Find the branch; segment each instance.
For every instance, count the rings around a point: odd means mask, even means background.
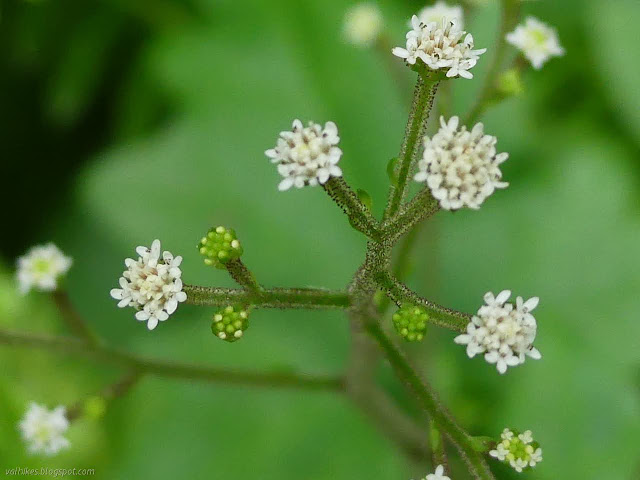
[[[262,387],[294,388],[311,390],[344,391],[344,381],[342,377],[328,376],[317,376],[280,372],[261,372],[234,370],[229,370],[168,362],[160,360],[147,359],[119,350],[104,346],[90,346],[79,340],[68,337],[25,333],[0,329],[0,344],[22,347],[42,348],[48,350],[81,355],[95,359],[103,363],[123,366],[137,371],[142,374],[147,374],[163,377],[197,380],[209,382]]]
[[[390,187],[387,206],[385,210],[383,220],[395,216],[406,195],[407,186],[411,169],[417,157],[426,129],[427,123],[434,101],[440,79],[434,80],[419,74],[414,93],[413,101],[402,146],[400,152],[396,169],[397,178]]]
[[[374,241],[380,241],[380,233],[378,227],[378,222],[375,220],[370,211],[361,201],[353,190],[349,186],[342,177],[332,177],[326,183],[322,185],[324,189],[328,194],[343,211],[348,216],[350,224],[356,229]]]
[[[407,204],[403,207],[395,218],[383,224],[383,233],[386,239],[392,243],[396,243],[399,238],[412,229],[419,223],[435,214],[440,208],[438,201],[434,199],[428,187],[425,187]]]
[[[495,85],[496,79],[504,62],[507,47],[506,36],[517,24],[519,19],[520,5],[520,0],[501,0],[501,20],[493,58],[488,70],[484,85],[473,108],[464,118],[463,125],[467,125],[470,129],[490,104],[495,93]]]
[[[253,292],[259,292],[263,290],[253,274],[239,258],[226,262],[225,267],[232,278],[241,286]]]
[[[320,289],[275,288],[256,291],[250,291],[243,289],[237,289],[184,285],[183,289],[187,294],[187,303],[200,306],[215,306],[219,307],[238,304],[251,305],[260,308],[299,309],[317,309],[348,308],[351,303],[349,295],[345,292]]]
[[[377,322],[367,322],[366,329],[377,342],[399,378],[413,391],[422,407],[442,432],[446,434],[451,441],[458,449],[465,460],[472,475],[479,480],[496,480],[481,453],[477,452],[474,446],[473,438],[462,429],[440,403],[435,394],[427,383],[421,379],[411,365],[406,357],[392,342]]]
[[[62,290],[56,290],[51,293],[51,296],[65,322],[74,334],[79,336],[92,345],[96,345],[100,342],[95,334],[90,329],[85,321],[73,306],[66,291]]]
[[[421,297],[391,275],[387,272],[380,272],[376,275],[376,279],[379,283],[380,288],[386,291],[390,298],[400,306],[403,303],[407,303],[422,306],[429,314],[429,321],[433,324],[459,332],[465,332],[467,326],[471,319],[471,315],[441,306]]]

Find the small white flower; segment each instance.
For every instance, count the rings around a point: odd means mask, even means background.
[[[38,453],[42,453],[49,456],[57,454],[60,450],[68,448],[71,443],[63,436],[69,426],[69,422],[66,417],[65,406],[59,406],[50,411],[45,407],[32,402],[18,426],[23,439],[28,445],[29,452],[34,454]]]
[[[417,182],[426,182],[435,198],[439,201],[442,208],[448,210],[456,210],[465,206],[476,210],[496,189],[506,188],[509,184],[502,181],[502,174],[498,166],[508,159],[508,153],[496,153],[496,137],[484,134],[483,124],[478,122],[470,132],[464,126],[459,129],[459,117],[452,117],[448,123],[441,116],[441,129],[430,139],[425,137],[423,158],[418,165],[419,171],[414,178]]]
[[[23,294],[28,292],[32,288],[42,291],[54,291],[57,287],[57,280],[68,271],[72,263],[72,259],[64,255],[52,242],[46,245],[32,247],[26,254],[18,259],[17,278],[20,290]]]
[[[510,291],[504,290],[495,297],[490,291],[484,296],[485,303],[467,326],[467,333],[456,337],[455,343],[467,346],[467,355],[471,358],[478,354],[483,354],[486,361],[495,365],[499,373],[504,374],[508,367],[516,366],[524,363],[527,356],[537,360],[541,358],[541,354],[533,345],[537,331],[536,319],[530,313],[538,304],[539,299],[534,297],[524,302],[522,297],[517,297],[515,306],[507,301],[511,295]]]
[[[534,467],[542,461],[542,450],[537,443],[533,439],[532,432],[529,430],[519,434],[507,428],[501,435],[501,441],[497,444],[495,449],[491,450],[489,454],[500,461],[508,464],[518,472],[522,472],[524,468]]]
[[[406,48],[396,47],[392,52],[395,56],[405,59],[408,64],[413,65],[420,59],[430,70],[447,70],[446,77],[461,77],[469,79],[474,77],[469,70],[475,66],[480,55],[486,52],[486,49],[474,49],[473,35],[468,34],[451,21],[446,19],[440,22],[424,23],[414,14],[411,21],[412,30],[406,34]]]
[[[449,477],[444,474],[444,469],[443,465],[438,465],[436,469],[434,474],[430,474],[426,476],[426,480],[451,480]]]
[[[295,120],[292,127],[292,131],[282,131],[278,139],[276,147],[265,152],[274,164],[278,164],[278,172],[284,178],[277,187],[281,191],[287,190],[293,186],[300,188],[308,185],[313,186],[326,183],[330,177],[340,177],[343,173],[337,165],[342,155],[342,150],[337,147],[340,140],[336,124],[332,122],[327,122],[324,127],[312,122],[305,128],[300,120]]]
[[[541,69],[545,62],[553,57],[564,55],[565,51],[560,45],[558,36],[556,30],[544,23],[534,17],[529,16],[524,25],[518,25],[514,31],[506,35],[507,42],[520,49],[535,69]]]
[[[464,29],[464,12],[462,6],[458,5],[449,5],[441,0],[430,6],[424,7],[417,15],[420,21],[425,24],[433,23],[442,24],[443,18],[451,21],[460,29]]]
[[[154,240],[151,249],[143,246],[137,247],[136,251],[139,256],[137,261],[129,258],[125,260],[126,269],[119,281],[121,289],[111,289],[110,293],[113,298],[119,300],[118,307],[123,308],[129,306],[139,309],[135,316],[138,321],[147,321],[148,330],[153,330],[159,322],[167,320],[172,313],[176,311],[179,302],[184,302],[188,296],[182,291],[183,287],[180,265],[182,261],[181,255],[174,258],[170,252],[165,251],[160,255],[161,249],[160,240]]]
[[[382,14],[377,6],[371,3],[362,3],[354,6],[346,13],[343,30],[346,40],[355,45],[364,47],[372,45],[376,41],[379,36],[383,26],[383,19]]]

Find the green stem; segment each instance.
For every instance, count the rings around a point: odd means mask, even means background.
[[[429,424],[430,429],[429,434],[430,444],[432,452],[432,459],[434,467],[441,465],[444,467],[446,476],[451,474],[445,449],[443,438],[435,422],[430,419]]]
[[[380,272],[375,276],[380,288],[387,292],[390,298],[398,304],[408,303],[422,306],[429,314],[429,321],[433,324],[459,332],[465,332],[467,326],[471,319],[471,315],[441,306],[426,299],[421,297],[391,275],[387,272]]]
[[[351,225],[357,230],[364,234],[371,239],[376,241],[380,241],[380,233],[378,229],[378,224],[367,207],[362,203],[355,192],[353,191],[342,177],[332,177],[322,186],[329,195],[348,217]]]
[[[55,290],[51,295],[55,303],[65,322],[73,333],[92,345],[97,345],[99,341],[98,337],[94,334],[85,321],[79,314],[74,307],[71,302],[67,292],[63,290]]]
[[[413,228],[419,223],[435,214],[440,208],[439,203],[433,197],[428,187],[425,187],[407,204],[402,208],[396,217],[383,224],[383,233],[387,241],[394,243],[402,236]]]
[[[504,62],[507,50],[506,35],[515,28],[519,20],[520,6],[521,0],[501,0],[501,20],[493,58],[488,70],[486,78],[477,100],[470,112],[465,116],[462,124],[471,128],[488,107],[492,104],[496,88],[495,82]]]
[[[274,372],[263,372],[231,370],[168,362],[140,357],[114,348],[103,346],[90,346],[83,342],[74,338],[0,330],[0,344],[22,347],[33,347],[81,355],[98,360],[103,363],[122,366],[136,371],[140,373],[163,377],[178,378],[210,382],[261,387],[292,388],[314,390],[343,391],[344,381],[342,377],[328,376],[317,376],[298,374],[280,371]]]
[[[240,258],[239,258],[226,262],[225,266],[232,278],[241,286],[253,292],[259,292],[263,290],[253,274],[245,265]]]
[[[252,305],[258,308],[301,309],[321,309],[348,308],[351,304],[349,295],[345,292],[315,289],[274,288],[257,291],[251,291],[243,289],[235,289],[184,285],[183,289],[187,295],[187,303],[202,306],[213,306],[217,307],[238,304]]]
[[[395,215],[404,199],[406,194],[409,175],[420,150],[420,145],[424,136],[428,119],[433,105],[439,82],[419,74],[414,93],[413,101],[405,133],[396,168],[396,181],[391,184],[389,192],[389,198],[383,219],[391,218]]]
[[[126,394],[130,389],[134,387],[143,376],[140,371],[134,369],[123,376],[114,383],[109,385],[99,392],[97,395],[106,401],[111,401]],[[84,413],[85,401],[81,401],[76,403],[67,409],[66,417],[71,422],[81,417]]]
[[[377,342],[399,378],[414,392],[421,406],[435,423],[440,430],[444,432],[458,449],[465,460],[472,475],[479,480],[495,480],[489,467],[480,453],[476,451],[471,437],[454,421],[450,415],[439,402],[429,385],[418,376],[406,357],[392,342],[377,322],[368,322],[365,327],[369,333]]]

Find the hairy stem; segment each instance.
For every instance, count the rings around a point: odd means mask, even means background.
[[[218,307],[239,304],[250,305],[260,308],[301,309],[321,309],[348,308],[351,303],[349,295],[345,292],[315,289],[275,288],[253,291],[242,289],[235,289],[184,285],[184,290],[187,294],[187,303],[200,306],[214,306]]]
[[[261,292],[262,288],[251,271],[246,267],[240,258],[228,261],[225,267],[231,276],[240,286],[244,287],[248,290],[255,292]]]
[[[103,363],[123,366],[141,373],[162,377],[178,378],[210,382],[261,387],[270,387],[335,391],[344,391],[344,381],[342,377],[336,376],[317,376],[284,372],[263,372],[231,370],[176,363],[144,358],[116,349],[104,346],[91,346],[74,338],[0,330],[0,344],[22,347],[32,347],[61,352],[81,355],[95,359]]]
[[[99,343],[97,336],[95,335],[84,320],[77,311],[71,302],[67,292],[63,290],[55,290],[51,295],[55,303],[65,322],[74,334],[83,339],[91,345],[95,345]]]
[[[439,80],[432,80],[420,74],[418,78],[414,93],[413,101],[402,146],[399,154],[396,169],[396,181],[391,184],[389,192],[389,197],[383,218],[386,219],[394,216],[405,198],[410,172],[419,152],[421,142],[426,130],[426,125],[434,102]]]
[[[383,231],[386,239],[394,244],[403,235],[414,228],[419,223],[435,214],[440,208],[439,203],[433,197],[428,187],[425,187],[407,204],[401,209],[396,217],[386,222],[383,226]]]
[[[451,474],[449,466],[443,438],[436,424],[433,420],[429,420],[429,434],[430,444],[432,451],[432,459],[434,467],[441,465],[444,467],[446,476]]]
[[[470,129],[479,118],[492,103],[495,92],[497,76],[499,75],[505,58],[507,49],[506,36],[517,24],[519,20],[520,8],[520,0],[501,0],[501,21],[492,61],[489,67],[485,81],[476,102],[470,111],[464,118],[463,125],[467,125]]]
[[[326,192],[343,211],[348,216],[350,224],[356,229],[371,239],[376,241],[380,241],[380,233],[378,229],[378,224],[367,207],[362,203],[355,192],[353,191],[342,177],[331,177],[323,186]]]
[[[376,275],[376,280],[379,282],[380,288],[387,292],[390,298],[399,305],[406,303],[422,306],[429,314],[429,321],[433,324],[459,332],[465,332],[468,324],[471,319],[471,315],[441,306],[421,297],[391,275],[387,272],[381,272]]]
[[[472,439],[453,419],[440,403],[428,384],[420,378],[403,353],[396,347],[377,323],[373,322],[367,322],[366,329],[377,342],[399,378],[414,392],[419,403],[439,429],[446,434],[451,441],[458,449],[465,460],[472,475],[479,480],[495,480],[489,467],[480,453],[475,450]]]

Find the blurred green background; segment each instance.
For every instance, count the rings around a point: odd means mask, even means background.
[[[165,248],[184,256],[184,278],[188,283],[232,286],[225,273],[204,267],[194,246],[206,228],[222,223],[236,228],[245,247],[245,260],[265,285],[344,287],[362,259],[364,242],[319,188],[277,193],[278,175],[263,154],[295,117],[338,123],[345,153],[341,165],[348,182],[371,193],[377,213],[383,208],[387,186],[386,162],[398,152],[414,74],[405,71],[406,83],[395,83],[384,58],[374,51],[357,49],[341,40],[341,21],[351,3],[343,0],[102,0],[2,0],[0,14],[0,137],[2,148],[4,222],[0,284],[0,327],[66,334],[47,296],[18,296],[13,276],[15,258],[33,244],[53,241],[76,261],[68,277],[69,294],[95,330],[116,347],[171,360],[244,368],[288,368],[317,373],[340,372],[348,355],[348,325],[341,312],[255,312],[245,339],[232,345],[211,336],[209,310],[187,306],[150,334],[129,310],[118,310],[109,295],[135,246],[160,238]],[[635,0],[525,2],[524,10],[556,26],[567,55],[525,75],[526,92],[485,114],[486,129],[512,157],[502,168],[510,187],[497,193],[477,212],[443,213],[420,235],[409,285],[429,298],[464,311],[476,311],[485,291],[509,288],[521,296],[540,296],[538,345],[544,360],[525,364],[502,377],[481,359],[468,360],[450,332],[432,328],[425,343],[407,348],[462,424],[475,434],[496,435],[506,426],[532,430],[544,449],[544,462],[533,471],[519,475],[492,462],[498,479],[640,479],[640,294],[640,67],[637,44],[640,4]],[[264,390],[149,378],[113,405],[101,421],[81,420],[69,430],[73,448],[53,459],[27,456],[15,427],[29,401],[71,404],[117,378],[120,372],[77,357],[0,347],[0,473],[11,467],[92,467],[103,479],[402,479],[424,477],[431,467],[412,465],[350,402],[327,393]],[[488,1],[466,22],[478,46],[491,48],[475,70],[476,80],[455,80],[455,113],[466,112],[484,78],[498,22],[497,1]],[[395,44],[401,45],[408,18],[425,2],[379,0]],[[395,397],[411,411],[411,400],[383,368],[381,378]],[[460,463],[454,464],[454,480],[468,478]]]

